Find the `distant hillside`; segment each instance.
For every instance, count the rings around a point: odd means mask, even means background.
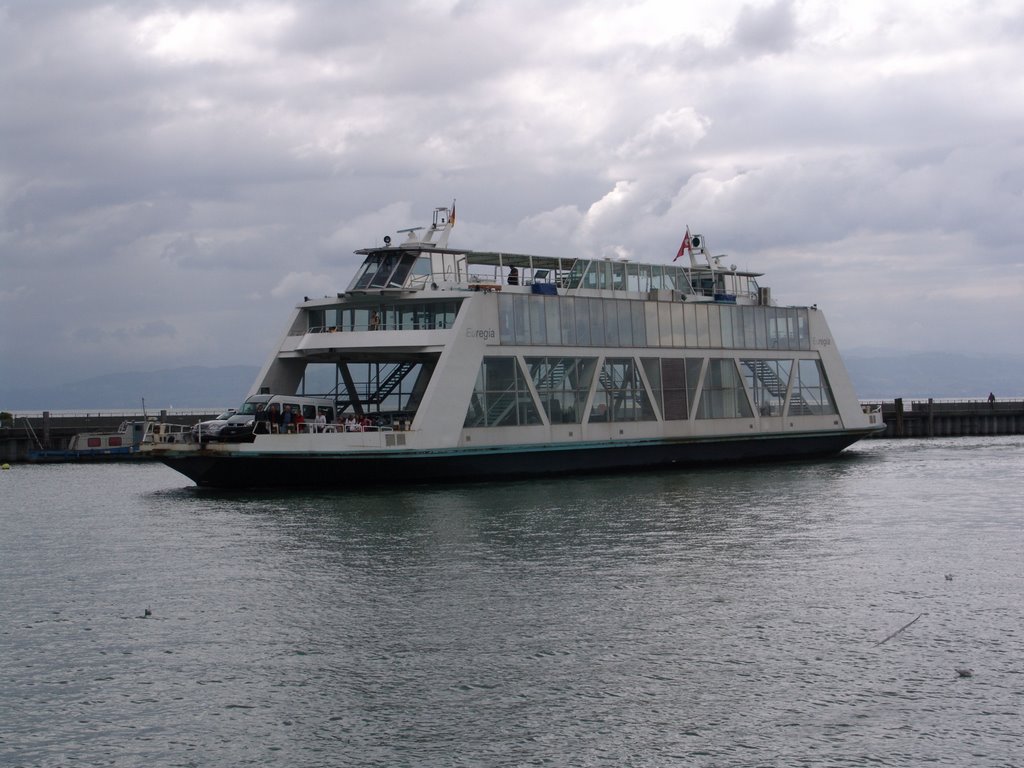
[[[201,367],[195,366],[149,372],[129,372],[102,376],[54,386],[42,386],[30,389],[0,391],[0,410],[21,411],[106,409],[117,410],[141,407],[143,398],[148,410],[167,408],[217,408],[237,405],[247,394],[258,372],[254,366]]]
[[[873,351],[870,355],[854,351],[843,356],[859,399],[928,398],[977,398],[987,396],[990,391],[998,397],[1024,397],[1024,355],[998,357],[981,357],[958,354],[934,353],[916,353],[912,354]]]

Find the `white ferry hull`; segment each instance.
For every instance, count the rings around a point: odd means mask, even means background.
[[[212,451],[208,450],[176,451],[158,457],[164,463],[193,480],[198,486],[231,489],[258,488],[348,488],[374,485],[467,482],[573,474],[644,471],[668,468],[689,468],[733,463],[772,462],[833,456],[876,429],[827,433],[760,435],[755,437],[690,439],[678,441],[636,441],[584,445],[576,444],[516,446],[444,450],[366,451],[347,453],[304,452]]]

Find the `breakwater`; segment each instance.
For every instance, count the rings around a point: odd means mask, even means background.
[[[905,438],[1010,435],[1024,434],[1024,399],[998,400],[990,403],[987,399],[969,400],[936,400],[931,398],[907,400],[897,398],[891,401],[881,401],[872,403],[881,407],[886,429],[877,438]]]

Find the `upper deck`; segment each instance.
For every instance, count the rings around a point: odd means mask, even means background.
[[[451,209],[437,208],[434,214],[434,222],[421,237],[422,227],[400,231],[408,234],[405,242],[394,246],[386,236],[384,246],[363,249],[355,252],[366,257],[345,292],[350,295],[410,293],[428,290],[501,290],[507,286],[547,286],[533,292],[587,295],[644,298],[683,301],[715,301],[744,304],[767,304],[769,295],[757,283],[761,273],[743,271],[722,264],[723,256],[711,256],[703,238],[695,235],[698,246],[690,248],[688,263],[678,264],[639,263],[626,260],[542,256],[518,253],[447,248],[448,235],[455,220]]]

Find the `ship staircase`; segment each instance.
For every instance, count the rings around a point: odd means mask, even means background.
[[[780,378],[773,367],[766,360],[756,359],[752,360],[744,360],[743,365],[752,373],[763,389],[775,398],[781,403],[785,402],[788,384]],[[814,412],[798,389],[794,388],[788,411],[790,415],[809,415]],[[755,407],[761,407],[761,403],[755,401]]]
[[[369,380],[365,384],[365,397],[359,397],[358,392],[359,387],[352,383],[347,386],[345,395],[338,391],[335,400],[339,412],[351,407],[357,410],[366,405],[379,405],[392,395],[406,377],[420,363],[404,361],[393,365],[379,365]]]
[[[609,366],[606,361],[599,374],[599,382],[609,398],[608,411],[610,420],[618,420],[614,415],[621,417],[627,402],[632,400],[638,394],[636,387],[643,389],[638,379],[634,366],[631,361],[624,366]]]

